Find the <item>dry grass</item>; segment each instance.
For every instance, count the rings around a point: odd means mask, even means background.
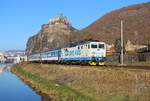
[[[127,69],[119,69],[97,68],[93,67],[89,68],[81,68],[81,66],[72,66],[45,64],[29,64],[27,65],[22,65],[26,71],[33,73],[33,74],[37,74],[49,80],[52,80],[59,84],[68,86],[77,91],[85,95],[93,97],[99,100],[106,101],[150,101],[150,71],[143,70]]]

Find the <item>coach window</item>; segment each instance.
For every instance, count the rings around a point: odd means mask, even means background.
[[[91,44],[91,48],[97,48],[97,44]]]
[[[53,55],[51,51],[50,55],[51,54],[50,56],[52,57]]]
[[[52,52],[52,57],[56,56],[55,55],[55,52]]]
[[[78,49],[80,49],[80,46],[78,46]]]
[[[81,49],[83,49],[83,46],[81,46]]]
[[[48,56],[51,57],[51,53],[48,53]]]

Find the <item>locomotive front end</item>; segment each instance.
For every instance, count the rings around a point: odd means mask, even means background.
[[[89,54],[91,57],[91,61],[89,61],[89,64],[92,65],[105,65],[106,51],[106,44],[103,42],[91,42],[90,45],[90,54]]]

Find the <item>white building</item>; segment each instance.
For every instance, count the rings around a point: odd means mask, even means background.
[[[6,51],[5,54],[5,55],[7,58],[6,62],[11,63],[19,63],[25,61],[27,61],[27,56],[26,56],[24,51],[20,50],[8,50],[10,51]]]
[[[145,45],[136,45],[132,44],[130,40],[128,40],[126,45],[125,46],[125,50],[128,52],[134,52],[139,49],[148,47]]]
[[[3,53],[0,53],[0,63],[3,63],[5,61],[5,57]]]

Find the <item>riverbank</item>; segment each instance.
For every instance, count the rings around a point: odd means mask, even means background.
[[[25,82],[29,85],[39,93],[41,93],[47,96],[50,96],[48,97],[52,99],[49,101],[97,101],[93,98],[88,96],[83,95],[80,93],[64,85],[61,85],[51,80],[45,78],[41,76],[39,75],[41,74],[36,73],[32,73],[28,71],[26,71],[24,67],[25,65],[24,66],[18,65],[14,65],[12,69],[10,70],[19,77]],[[35,68],[35,66],[32,67]],[[42,70],[41,72],[43,72]]]
[[[39,92],[41,92],[49,96],[55,101],[150,101],[150,71],[145,70],[127,69],[118,69],[112,68],[114,69],[106,68],[96,68],[92,67],[88,68],[84,68],[80,66],[72,66],[49,64],[19,64],[13,66],[12,71],[14,73],[19,77],[30,85],[34,88]]]
[[[0,101],[41,101],[41,99],[47,99],[44,96],[40,95],[35,92],[28,86],[23,83],[25,82],[22,82],[22,81],[18,79],[18,77],[10,72],[11,66],[13,64],[0,64],[0,70],[2,67],[2,71],[0,73]],[[48,100],[43,100],[46,101]]]

